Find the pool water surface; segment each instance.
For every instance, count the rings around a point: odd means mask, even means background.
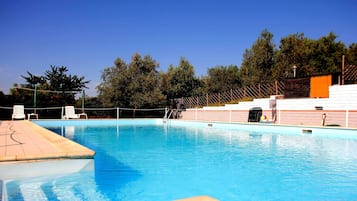
[[[38,200],[119,200],[164,201],[190,197],[200,195],[207,195],[223,201],[252,200],[357,200],[357,139],[324,137],[320,135],[285,132],[273,132],[268,129],[250,131],[245,129],[218,129],[210,127],[191,127],[176,125],[137,124],[109,125],[55,125],[42,125],[59,134],[67,137],[95,151],[95,169],[93,173],[84,172],[68,175],[59,175],[55,177],[41,177],[16,180],[6,183],[7,192],[9,200],[25,200],[23,194],[36,194],[36,189],[41,189],[42,194]]]

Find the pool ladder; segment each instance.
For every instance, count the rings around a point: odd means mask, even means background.
[[[174,111],[166,108],[165,108],[165,116],[163,118],[163,123],[167,123],[167,120],[169,120],[173,112]]]

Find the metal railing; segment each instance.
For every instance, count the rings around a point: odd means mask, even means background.
[[[251,86],[234,89],[220,93],[209,94],[203,95],[205,96],[189,97],[178,98],[174,100],[179,106],[181,108],[193,108],[207,106],[217,106],[232,103],[236,103],[243,100],[251,100],[255,98],[263,98],[268,97],[271,95],[278,95],[283,94],[284,90],[284,83],[281,81],[275,81],[275,82],[263,85],[259,84]]]

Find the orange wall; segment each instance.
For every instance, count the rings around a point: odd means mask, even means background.
[[[329,96],[329,86],[333,85],[332,84],[332,75],[328,75],[324,76],[319,76],[311,77],[310,84],[310,97],[313,98],[328,98]]]

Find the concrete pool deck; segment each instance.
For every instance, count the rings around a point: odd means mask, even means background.
[[[0,164],[4,162],[25,161],[59,159],[93,159],[95,152],[81,145],[56,134],[29,121],[25,120],[20,120],[18,121],[0,121]]]

